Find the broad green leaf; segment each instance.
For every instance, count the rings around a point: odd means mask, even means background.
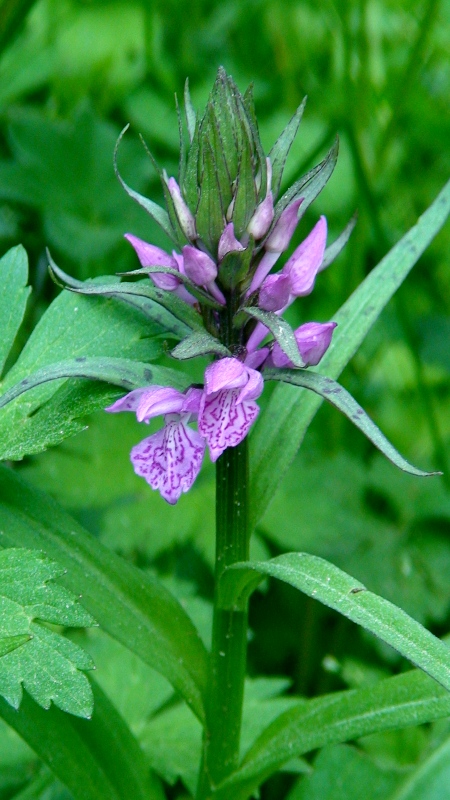
[[[388,796],[386,800],[442,800],[447,795],[450,779],[450,739],[447,738],[443,743],[426,758],[419,765],[410,776],[408,776],[398,789]]]
[[[442,474],[434,472],[425,472],[414,467],[399,454],[352,396],[341,386],[333,380],[317,373],[304,370],[270,369],[264,372],[264,377],[268,380],[278,380],[311,390],[329,402],[346,415],[355,426],[361,430],[364,434],[391,462],[404,471],[414,475],[423,477]]]
[[[148,769],[139,746],[120,716],[97,685],[93,682],[94,712],[92,719],[88,721],[78,720],[63,713],[53,706],[46,712],[26,695],[19,710],[15,711],[4,701],[0,699],[0,715],[27,743],[71,792],[76,800],[129,800],[131,796],[137,800],[163,800],[164,795],[157,779],[152,775],[148,775]]]
[[[274,336],[283,351],[294,365],[298,367],[305,366],[299,353],[299,349],[292,329],[286,321],[275,313],[270,311],[265,311],[255,307],[247,307],[242,309],[240,313],[244,312],[267,327]],[[278,374],[274,371],[274,375]],[[272,372],[269,376],[272,377]]]
[[[26,253],[23,247],[19,245],[6,253],[0,261],[0,281],[1,285],[0,302],[0,376],[3,370],[6,359],[13,344],[15,337],[24,315],[28,296],[30,288],[26,286],[28,278],[28,262]]]
[[[25,636],[29,640],[0,658],[0,693],[16,710],[22,701],[22,685],[42,708],[49,708],[52,701],[63,710],[81,717],[90,717],[92,712],[92,695],[88,679],[79,671],[93,668],[93,663],[89,656],[73,643],[39,624],[36,620],[67,626],[82,627],[94,624],[94,620],[77,602],[67,590],[50,582],[64,574],[65,570],[36,551],[12,548],[0,551],[0,636],[14,637]]]
[[[217,800],[246,800],[264,780],[279,769],[295,755],[301,755],[328,744],[350,741],[370,733],[399,728],[431,721],[446,716],[450,713],[450,694],[422,673],[414,671],[395,677],[386,679],[363,689],[338,692],[302,702],[298,706],[283,713],[270,725],[249,750],[237,771],[218,788],[215,796]]]
[[[17,397],[30,390],[45,383],[63,378],[70,378],[88,379],[106,382],[130,391],[151,384],[169,385],[182,391],[188,387],[190,381],[187,375],[172,369],[149,364],[143,364],[129,359],[109,358],[93,358],[81,356],[80,357],[50,365],[25,378],[6,392],[4,395],[0,395],[0,409],[5,406]]]
[[[414,226],[369,275],[334,317],[338,325],[331,344],[320,365],[321,372],[335,379],[353,356],[383,309],[445,221],[450,210],[450,182],[433,203]],[[307,429],[322,401],[320,398],[288,386],[279,386],[274,392],[250,440],[252,473],[251,478],[251,504],[253,525],[262,517],[277,487],[300,445]]]
[[[250,593],[255,589],[264,576],[274,577],[287,583],[352,620],[377,636],[426,672],[450,691],[450,649],[397,606],[367,590],[362,584],[330,563],[316,556],[302,553],[288,553],[265,562],[244,562],[226,569],[219,587],[221,605],[228,608],[245,606]]]
[[[289,122],[276,141],[269,154],[272,166],[272,190],[274,198],[278,196],[284,168],[289,151],[298,131],[299,127],[306,103],[306,97],[304,99]]]
[[[208,354],[215,354],[222,357],[231,356],[230,351],[217,339],[205,331],[206,332],[194,332],[177,345],[171,352],[172,356],[180,360],[184,360]]]
[[[10,652],[14,650],[27,642],[31,639],[31,633],[26,634],[22,634],[10,636],[0,636],[0,658]]]
[[[157,579],[126,562],[91,536],[53,501],[41,493],[32,489],[9,469],[2,467],[0,471],[0,543],[6,546],[14,545],[42,550],[68,571],[59,581],[72,591],[82,595],[84,607],[89,611],[104,630],[142,658],[148,664],[167,678],[201,719],[203,715],[202,697],[206,682],[207,660],[206,651],[190,619],[176,599]]]

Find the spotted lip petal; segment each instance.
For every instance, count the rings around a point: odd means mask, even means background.
[[[224,389],[216,393],[203,396],[199,416],[198,425],[199,431],[208,444],[211,459],[214,463],[226,448],[237,446],[246,436],[251,426],[257,417],[260,409],[254,400],[246,400],[238,402],[240,391],[236,389]]]
[[[136,474],[144,478],[153,489],[158,490],[163,498],[170,504],[175,504],[183,493],[188,491],[194,482],[200,470],[205,450],[205,441],[196,431],[188,427],[186,423],[186,417],[167,415],[164,428],[142,441],[131,450],[131,460]]]

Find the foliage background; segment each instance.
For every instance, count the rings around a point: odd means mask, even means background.
[[[302,221],[297,239],[303,238],[322,212],[327,215],[332,241],[357,208],[360,220],[344,253],[318,280],[314,293],[297,304],[291,321],[328,320],[356,286],[434,199],[450,170],[449,78],[450,4],[439,0],[254,0],[130,1],[86,0],[43,0],[25,4],[15,27],[7,28],[8,3],[0,4],[0,20],[4,25],[0,68],[0,252],[21,241],[30,255],[33,291],[16,353],[57,291],[47,275],[45,246],[68,273],[83,278],[135,268],[133,253],[122,237],[127,230],[164,247],[163,235],[121,189],[113,174],[112,153],[119,130],[132,123],[119,155],[120,167],[128,183],[146,195],[160,200],[158,181],[136,135],[141,131],[160,164],[176,175],[178,137],[173,93],[180,97],[188,75],[194,104],[201,109],[220,63],[231,73],[242,90],[253,80],[263,142],[268,149],[305,94],[310,100],[284,177],[287,185],[323,157],[338,132],[341,156],[331,181]],[[259,526],[253,547],[259,556],[301,549],[326,557],[405,609],[439,635],[449,630],[450,508],[450,347],[449,227],[441,232],[380,319],[342,380],[403,454],[420,467],[441,469],[445,476],[425,482],[396,472],[335,410],[321,408],[287,479]],[[172,509],[132,473],[127,453],[143,432],[128,415],[111,418],[99,412],[86,420],[87,430],[58,447],[14,465],[36,485],[52,494],[102,541],[145,569],[156,570],[180,596],[207,639],[209,630],[213,548],[213,469],[204,470],[193,490]],[[255,596],[251,610],[250,675],[256,678],[248,696],[268,698],[268,715],[289,704],[289,692],[311,695],[347,686],[358,686],[404,668],[400,658],[338,616],[284,586],[270,584]],[[393,797],[445,742],[450,730],[444,724],[371,737],[358,745],[333,747],[266,784],[263,797],[296,800]],[[98,665],[98,680],[123,711],[153,765],[161,768],[173,798],[193,787],[191,745],[197,735],[190,714],[177,705],[166,683],[105,637],[91,635],[86,643]],[[38,765],[30,752],[5,728],[0,728],[0,799],[15,796],[32,778],[43,785],[31,796],[57,800],[69,797]],[[441,784],[429,783],[416,800],[450,797],[448,755],[437,771]],[[170,741],[176,755],[167,759]],[[336,783],[336,770],[346,777]]]

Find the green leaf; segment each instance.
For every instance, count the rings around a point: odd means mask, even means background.
[[[411,775],[407,777],[400,787],[388,797],[388,800],[442,800],[448,791],[450,776],[450,741],[448,737],[442,744],[420,763]]]
[[[178,245],[178,241],[174,231],[167,212],[153,201],[140,194],[129,187],[122,178],[118,169],[117,160],[118,149],[124,135],[130,126],[127,124],[118,137],[114,151],[114,169],[117,177],[121,185],[128,195],[136,202],[156,221],[171,240]]]
[[[202,697],[206,684],[207,658],[206,651],[189,617],[172,595],[157,579],[126,562],[91,536],[54,502],[41,493],[32,489],[9,469],[0,466],[0,542],[6,546],[17,545],[41,550],[68,570],[60,581],[72,591],[82,595],[84,607],[92,614],[103,629],[167,678],[201,719],[203,715]]]
[[[200,196],[195,218],[198,234],[211,253],[216,253],[218,242],[223,231],[225,215],[227,208],[222,198],[223,190],[219,182],[220,173],[218,172],[222,166],[225,173],[225,164],[216,163],[215,158],[221,158],[220,151],[218,155],[215,154],[209,142],[205,142],[202,151],[201,182]],[[229,185],[229,179],[225,175],[223,183]]]
[[[37,551],[11,548],[0,552],[0,636],[15,637],[24,636],[29,639],[19,647],[12,649],[0,659],[0,693],[14,708],[18,708],[22,699],[22,685],[42,707],[49,708],[52,700],[60,709],[85,718],[91,716],[93,700],[89,682],[79,670],[92,669],[93,663],[89,656],[72,642],[33,621],[38,620],[66,626],[84,627],[94,624],[93,619],[67,590],[48,582],[64,574],[64,570]]]
[[[217,339],[205,331],[206,332],[195,332],[188,336],[171,351],[171,355],[179,360],[183,360],[209,354],[215,354],[222,357],[231,356],[231,352]]]
[[[302,216],[327,183],[333,172],[337,161],[339,146],[339,141],[337,137],[335,142],[325,158],[322,162],[307,173],[290,187],[280,199],[276,205],[274,216],[273,227],[284,209],[295,200],[299,198],[303,198],[300,214]]]
[[[430,207],[408,233],[383,259],[351,296],[334,318],[338,324],[329,349],[321,361],[320,370],[330,377],[336,378],[353,356],[383,309],[433,238],[445,222],[450,210],[450,183],[448,183]],[[300,445],[307,429],[321,403],[321,398],[300,391],[297,395],[290,386],[280,386],[274,392],[250,440],[252,472],[251,477],[251,501],[250,506],[253,510],[252,524],[262,517],[277,487]]]
[[[271,576],[287,583],[342,614],[377,636],[423,670],[450,691],[450,649],[415,620],[393,604],[371,592],[349,575],[323,559],[304,553],[288,553],[266,562],[247,562],[235,565],[226,569],[219,587],[220,604],[226,608],[244,608],[250,594],[265,576]]]
[[[0,636],[0,658],[10,652],[14,650],[27,642],[31,639],[31,634],[21,634],[13,636]]]
[[[189,81],[190,80],[186,79],[184,90],[184,105],[186,120],[187,127],[190,141],[192,143],[194,137],[196,125],[196,113],[191,101],[190,93],[189,88]]]
[[[149,266],[119,274],[126,276],[133,276],[143,274],[147,275],[154,273],[163,273],[175,276],[189,291],[193,295],[203,304],[219,310],[223,307],[218,303],[209,295],[187,277],[175,269],[167,267],[155,266]]]
[[[132,800],[163,800],[164,796],[158,780],[148,773],[148,769],[139,746],[120,716],[97,685],[93,682],[94,710],[92,719],[88,721],[80,720],[66,715],[53,706],[46,712],[26,695],[19,710],[15,711],[0,698],[0,715],[28,744],[70,791],[76,800]]]
[[[352,396],[341,386],[333,380],[317,373],[304,370],[285,370],[269,369],[263,373],[266,380],[278,380],[311,390],[332,404],[348,417],[353,424],[362,431],[365,435],[392,463],[404,471],[414,475],[422,477],[443,474],[436,472],[425,472],[414,467],[399,454]]]
[[[299,703],[297,707],[284,712],[268,727],[247,753],[239,769],[219,787],[215,796],[216,800],[225,800],[232,795],[234,800],[246,800],[264,780],[279,769],[293,757],[330,744],[349,741],[371,733],[419,724],[446,716],[450,711],[450,694],[423,674],[414,671],[381,681],[364,689],[339,692]]]
[[[303,114],[306,103],[306,97],[304,99],[287,125],[276,141],[269,154],[272,166],[272,190],[274,199],[278,196],[285,164],[292,144],[296,136]]]
[[[294,365],[300,368],[304,366],[303,361],[299,353],[299,349],[292,329],[286,321],[275,313],[270,311],[265,311],[255,307],[246,307],[240,310],[260,322],[268,328],[274,336],[283,351]],[[273,373],[277,374],[275,369]],[[271,372],[270,377],[272,378]]]
[[[356,224],[358,216],[356,211],[355,213],[339,236],[335,240],[333,243],[326,248],[319,272],[322,271],[330,265],[338,256],[347,243]]]
[[[1,285],[0,302],[0,376],[3,370],[6,359],[12,346],[17,332],[23,319],[30,288],[26,286],[28,278],[28,261],[26,251],[20,245],[8,251],[0,260],[0,281]]]
[[[118,283],[111,281],[104,284],[88,281],[82,282],[72,278],[62,271],[48,254],[51,272],[64,283],[58,284],[73,292],[85,295],[98,295],[120,299],[130,297],[148,298],[155,301],[168,310],[172,314],[193,329],[204,329],[199,313],[172,292],[158,288],[149,280],[145,280],[134,283]]]
[[[0,408],[4,407],[13,400],[28,391],[47,382],[64,378],[74,378],[104,381],[123,388],[128,391],[152,384],[168,385],[183,391],[190,383],[189,377],[178,371],[155,365],[144,364],[127,359],[111,358],[93,358],[80,356],[78,358],[61,362],[45,367],[19,382],[0,397]]]

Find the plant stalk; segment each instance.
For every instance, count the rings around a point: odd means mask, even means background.
[[[246,665],[247,635],[247,611],[224,610],[219,608],[217,598],[218,582],[226,566],[249,559],[248,500],[248,446],[246,437],[237,447],[227,449],[219,458],[216,465],[216,556],[215,579],[216,591],[214,605],[213,634],[207,704],[207,719],[204,737],[204,749],[197,796],[197,800],[207,800],[214,796],[214,788],[238,766],[242,711]]]

